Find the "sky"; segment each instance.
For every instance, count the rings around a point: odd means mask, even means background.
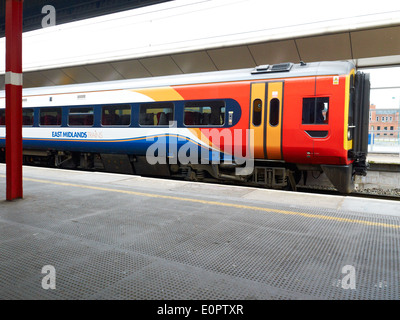
[[[379,108],[400,108],[400,67],[381,67],[383,68],[362,69],[363,72],[370,74],[371,88],[370,100],[371,104],[375,104]]]
[[[370,99],[371,104],[375,104],[377,108],[382,109],[388,109],[399,108],[400,106],[400,88],[396,89],[390,90],[371,90]]]

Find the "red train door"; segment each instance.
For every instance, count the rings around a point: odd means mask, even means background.
[[[314,127],[312,132],[314,136],[314,158],[315,163],[325,163],[336,162],[342,155],[337,151],[343,149],[343,143],[344,139],[343,134],[343,119],[345,100],[344,94],[345,88],[345,78],[337,76],[327,76],[317,78],[316,83],[316,96],[315,100],[316,104],[316,113]]]
[[[314,139],[309,132],[315,129],[314,125],[310,125],[307,120],[309,116],[307,107],[308,99],[312,99],[315,98],[315,77],[305,78],[287,79],[285,82],[283,117],[282,143],[283,159],[288,162],[301,163],[311,163],[314,156]]]

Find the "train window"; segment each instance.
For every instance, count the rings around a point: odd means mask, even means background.
[[[261,124],[262,116],[262,103],[261,99],[255,99],[253,102],[253,114],[252,121],[254,126],[258,126]]]
[[[225,105],[224,101],[194,101],[185,103],[184,110],[184,125],[205,126],[219,126],[224,125],[225,121]]]
[[[164,126],[169,125],[169,121],[173,121],[174,111],[174,107],[173,103],[166,102],[162,103],[152,103],[144,104],[140,105],[139,123],[140,125],[159,126]]]
[[[61,125],[61,121],[62,109],[60,108],[40,108],[40,125],[45,125],[43,126],[50,125],[56,125],[60,126]]]
[[[272,98],[270,102],[270,107],[269,122],[271,126],[277,126],[279,122],[280,107],[280,103],[279,99],[276,98]]]
[[[6,121],[5,116],[5,109],[1,109],[0,112],[0,126],[4,126]]]
[[[328,124],[329,106],[329,97],[319,97],[317,98],[303,98],[302,122],[302,124]]]
[[[33,118],[34,110],[30,108],[24,108],[23,110],[22,108],[23,121],[23,125],[30,126],[34,125],[33,124]],[[5,109],[1,109],[3,110],[0,110],[0,125],[5,125],[5,120],[6,122],[5,115]]]
[[[109,126],[116,125],[125,126],[129,126],[131,122],[131,109],[130,105],[118,105],[114,106],[110,105],[112,106],[103,106],[102,109],[102,118],[101,122],[103,126]]]
[[[33,120],[34,110],[31,108],[24,108],[22,109],[23,121],[23,125],[30,126],[34,125],[33,124]]]
[[[91,126],[93,125],[94,117],[93,112],[94,114],[93,107],[81,107],[79,108],[70,108],[69,111],[68,122],[69,126]]]

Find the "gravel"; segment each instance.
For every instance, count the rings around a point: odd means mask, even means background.
[[[359,194],[361,195],[382,196],[395,197],[399,197],[399,201],[400,199],[400,188],[387,189],[379,188],[360,188],[355,190],[350,194],[355,195]],[[313,192],[316,192],[321,191],[321,193],[328,193],[332,192],[333,193],[338,194],[338,192],[335,188],[331,186],[321,185],[314,185],[310,186],[298,186],[309,190],[313,190]]]
[[[354,194],[355,193],[366,194],[376,195],[391,196],[395,196],[400,197],[400,190],[399,188],[389,189],[370,188],[369,188],[365,189],[359,190],[355,190]]]

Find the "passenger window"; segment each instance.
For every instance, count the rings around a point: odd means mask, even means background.
[[[254,126],[258,126],[261,124],[262,118],[262,103],[261,99],[255,99],[253,102],[253,117],[252,121]]]
[[[140,105],[139,123],[140,125],[159,126],[165,126],[169,125],[169,121],[172,121],[174,117],[174,107],[173,103],[166,102],[168,103],[154,103],[144,104]]]
[[[34,110],[30,108],[24,108],[22,109],[23,121],[23,125],[30,126],[34,125],[33,124],[33,120]]]
[[[220,126],[224,125],[225,121],[225,105],[224,101],[194,101],[185,103],[184,112],[184,125],[205,126]]]
[[[319,97],[317,98],[303,98],[302,122],[302,124],[327,124],[329,119],[329,97]]]
[[[25,108],[23,109],[22,110],[22,116],[23,116],[22,120],[23,120],[22,124],[26,126],[32,126],[33,124],[33,118],[34,110],[30,108]],[[3,110],[0,110],[0,125],[5,125],[6,120],[5,117],[5,109],[1,109]]]
[[[71,108],[69,109],[69,113],[68,122],[69,126],[92,126],[94,122],[93,108],[91,107],[87,107],[83,108]]]
[[[128,126],[131,124],[131,109],[130,105],[120,105],[116,106],[103,106],[102,109],[102,119],[101,121],[103,126],[109,126],[113,125]]]
[[[62,109],[60,108],[41,108],[40,111],[40,125],[45,125],[43,126],[50,125],[55,125],[59,126],[61,125],[61,121]]]
[[[1,109],[0,112],[0,126],[4,126],[6,121],[5,116],[5,109]]]
[[[275,98],[273,98],[270,102],[270,107],[269,122],[271,126],[277,126],[279,123],[280,105],[280,103],[279,99]]]

